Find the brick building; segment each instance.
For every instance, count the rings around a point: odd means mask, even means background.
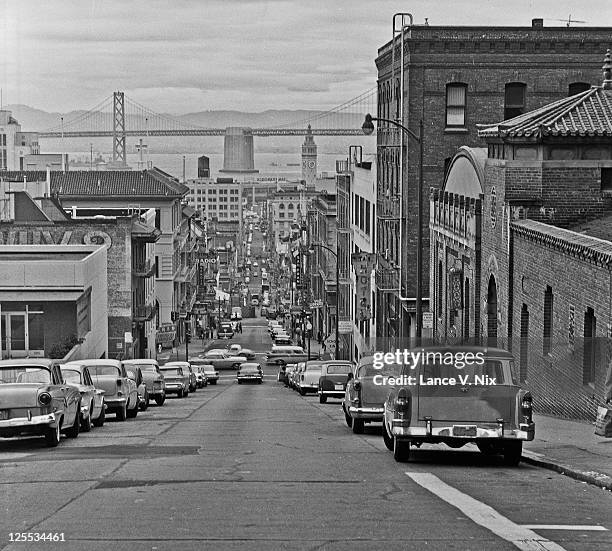
[[[611,355],[612,305],[612,122],[612,57],[609,50],[604,64],[604,84],[509,120],[482,128],[479,133],[486,142],[486,150],[463,149],[452,159],[443,190],[432,192],[430,225],[432,245],[430,282],[437,340],[445,341],[473,340],[505,347],[515,354],[517,380],[534,392],[538,410],[566,417],[592,419],[603,395],[603,381]]]
[[[451,159],[460,146],[479,146],[476,124],[511,118],[586,89],[600,80],[601,54],[610,44],[611,28],[544,28],[541,20],[534,20],[532,27],[454,27],[408,26],[391,41],[379,49],[376,61],[378,72],[378,104],[377,117],[397,120],[418,135],[420,120],[424,125],[423,145],[424,153],[423,194],[423,293],[425,308],[428,302],[429,247],[427,230],[428,210],[427,191],[431,188],[440,188]],[[415,323],[417,216],[416,190],[418,175],[419,143],[388,123],[379,122],[377,137],[377,250],[379,254],[377,274],[377,324],[380,336],[401,338],[415,335]]]

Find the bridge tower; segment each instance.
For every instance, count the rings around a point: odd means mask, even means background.
[[[126,166],[126,145],[125,122],[124,93],[118,91],[113,93],[113,164]]]

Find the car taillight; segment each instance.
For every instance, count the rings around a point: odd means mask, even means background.
[[[533,399],[531,394],[528,391],[523,397],[521,403],[521,413],[525,423],[532,423],[533,403]]]
[[[409,390],[405,388],[401,388],[398,392],[395,402],[396,409],[403,412],[410,411],[411,405],[411,394]]]
[[[120,378],[116,380],[116,382],[117,386],[121,386],[122,384],[122,378],[121,380]]]
[[[51,395],[47,392],[42,392],[44,393],[39,394],[38,399],[39,403],[44,406],[47,406],[51,404],[52,400],[52,399]]]

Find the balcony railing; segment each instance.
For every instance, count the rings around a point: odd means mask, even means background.
[[[156,268],[156,262],[149,259],[143,262],[138,262],[134,263],[132,270],[132,274],[137,277],[147,278],[152,276],[155,272]]]
[[[149,321],[153,319],[157,313],[157,307],[152,305],[139,305],[134,307],[133,317],[134,321],[140,322],[144,322]]]

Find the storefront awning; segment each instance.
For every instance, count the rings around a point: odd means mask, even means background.
[[[19,290],[0,290],[0,301],[13,302],[35,301],[39,302],[56,301],[76,301],[87,292],[83,290]]]

